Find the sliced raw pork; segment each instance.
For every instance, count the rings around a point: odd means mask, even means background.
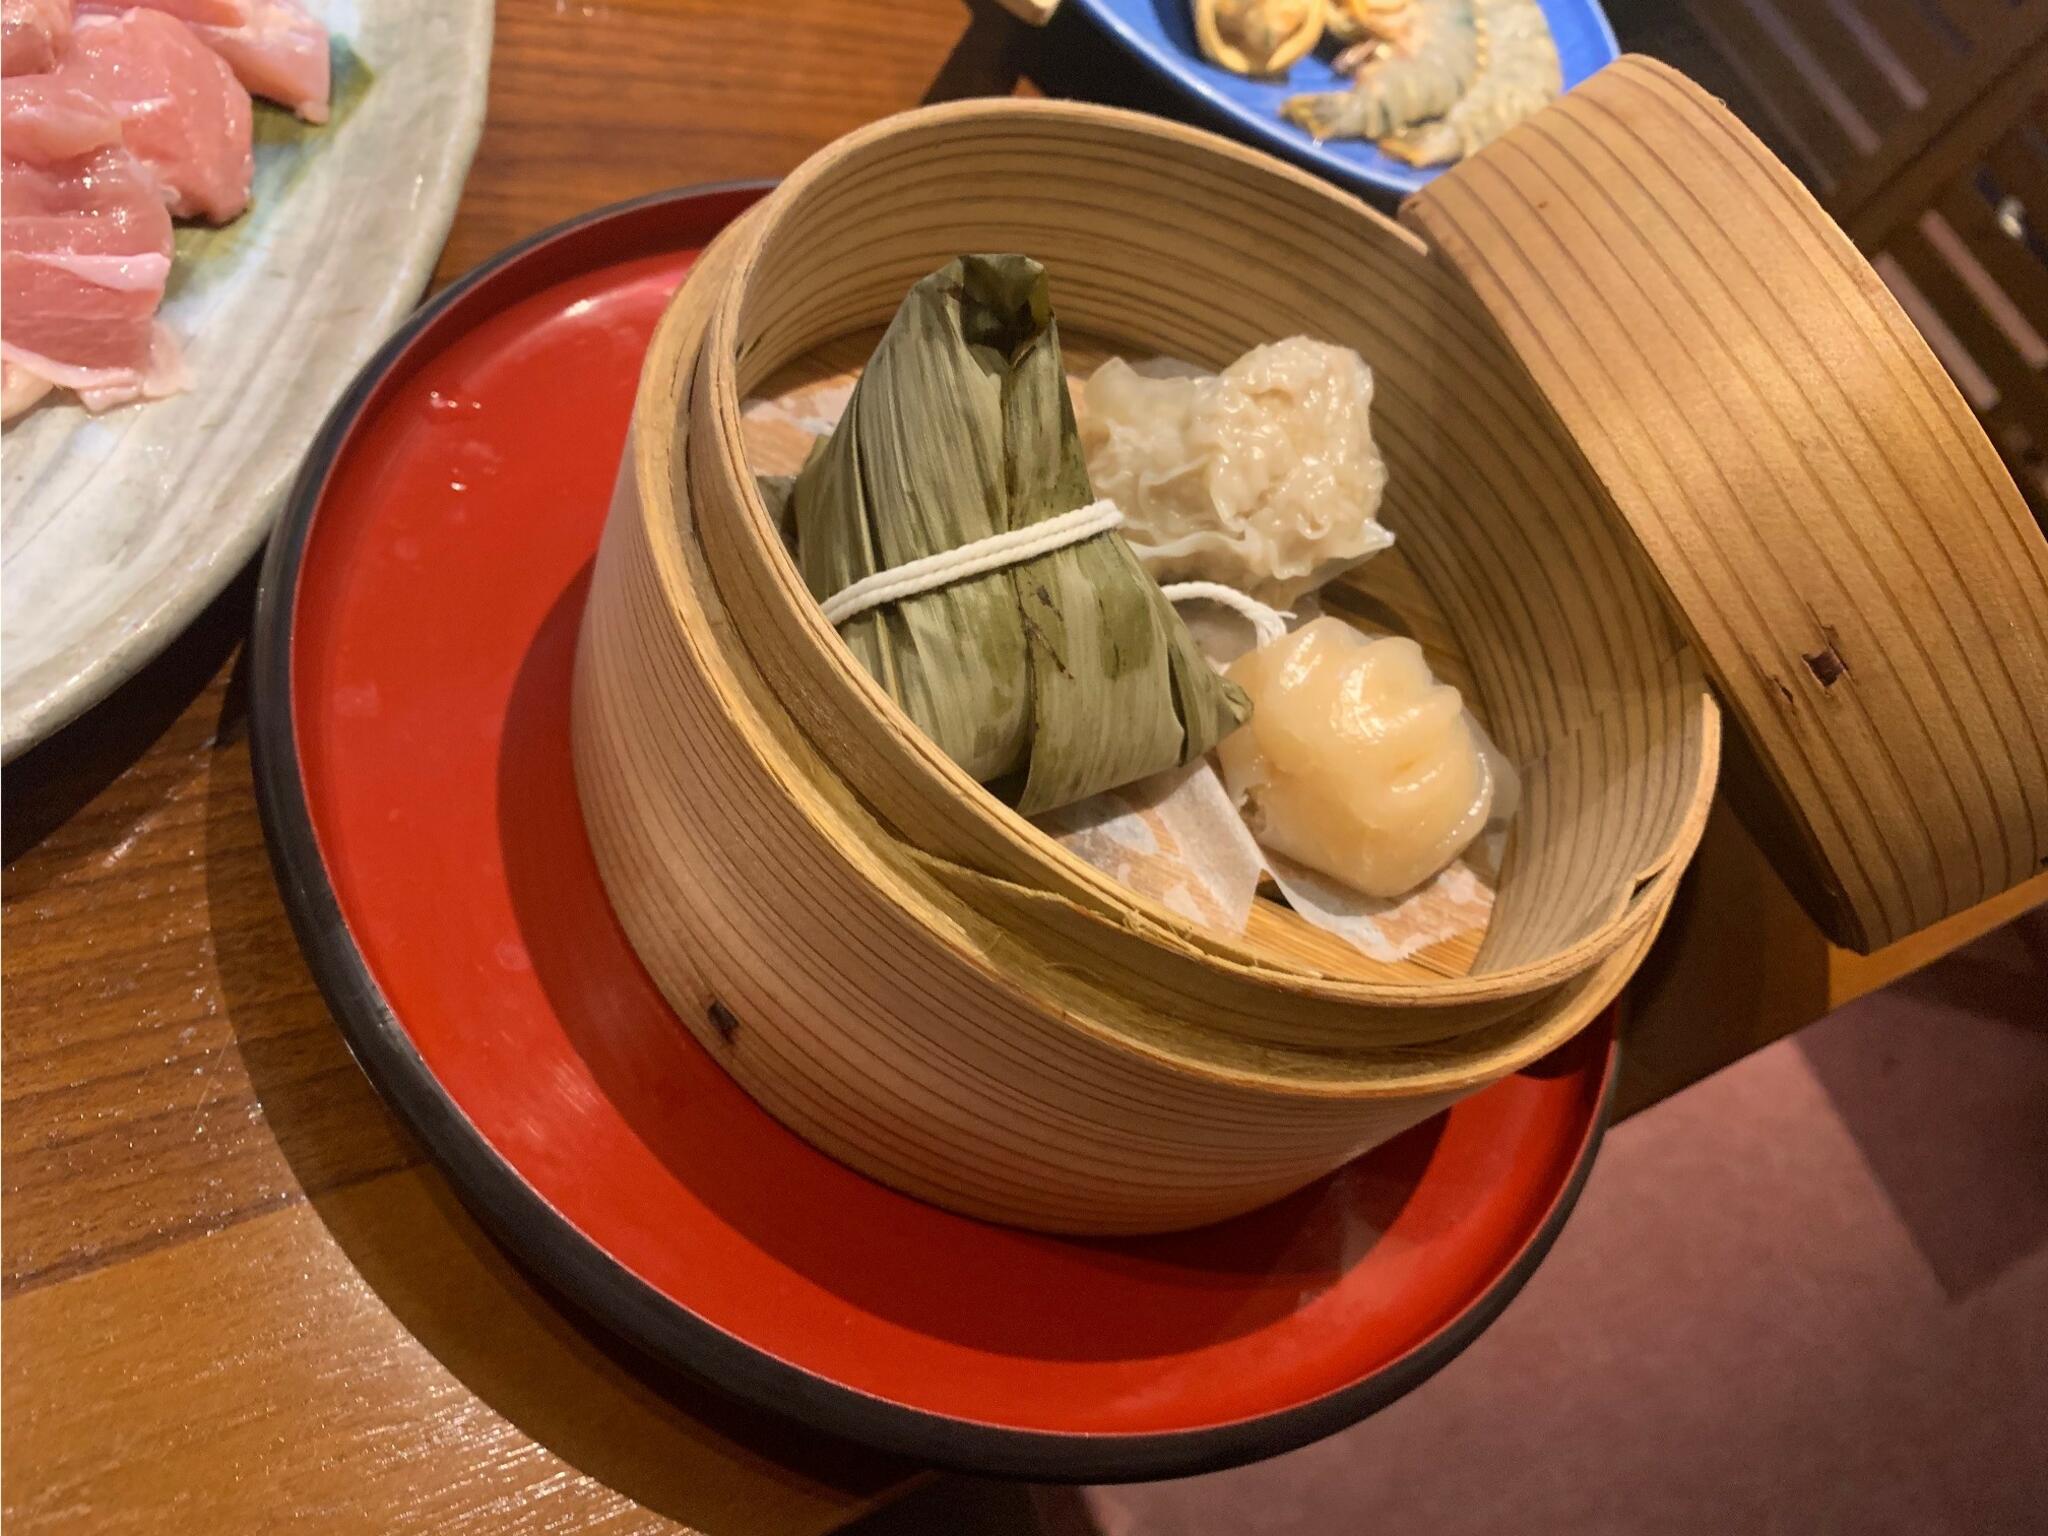
[[[111,106],[96,93],[53,72],[5,78],[0,84],[0,129],[7,157],[43,164],[75,159],[95,149],[121,143],[122,125]]]
[[[11,76],[49,71],[55,64],[71,28],[72,0],[0,0],[0,75]]]
[[[92,12],[117,13],[136,8],[153,10],[185,22],[237,26],[246,24],[256,0],[78,0],[76,8],[80,14]]]
[[[153,319],[170,269],[173,241],[170,220],[151,173],[124,149],[113,146],[69,162],[41,166],[10,157],[0,169],[0,358],[32,377],[74,389],[91,409],[170,392],[183,384],[175,348]]]
[[[189,25],[160,12],[136,9],[118,16],[88,15],[78,18],[67,55],[49,79],[101,98],[120,121],[122,142],[154,173],[172,215],[224,222],[238,216],[247,205],[252,169],[251,100],[224,61],[204,44]]]
[[[38,402],[55,387],[52,383],[11,362],[0,359],[0,421],[10,420]]]
[[[251,0],[249,20],[238,26],[200,25],[195,29],[230,66],[249,92],[287,106],[308,123],[325,123],[329,114],[331,68],[328,35],[323,25],[291,0]]]
[[[293,0],[80,0],[79,13],[122,13],[136,7],[161,12],[191,24],[204,41],[225,60],[248,92],[290,107],[304,120],[318,124],[328,119],[330,84],[329,40],[324,26]]]

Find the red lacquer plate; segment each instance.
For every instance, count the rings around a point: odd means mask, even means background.
[[[1446,1363],[1499,1313],[1556,1237],[1595,1155],[1616,1060],[1610,1019],[1529,1069],[1275,1206],[1202,1232],[1138,1240],[1067,1240],[954,1216],[882,1187],[815,1151],[761,1111],[699,1050],[638,964],[610,910],[583,831],[569,758],[569,687],[577,625],[647,337],[695,252],[764,189],[729,187],[667,194],[593,214],[510,251],[436,298],[385,347],[335,410],[301,476],[263,571],[252,671],[258,787],[274,862],[300,939],[356,1057],[496,1235],[557,1295],[652,1359],[829,1430],[929,1462],[1040,1479],[1161,1478],[1268,1456],[1331,1432],[1396,1399]]]

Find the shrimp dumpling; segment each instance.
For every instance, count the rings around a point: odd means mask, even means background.
[[[1224,778],[1260,845],[1375,897],[1395,898],[1428,880],[1460,854],[1486,823],[1495,801],[1496,768],[1456,689],[1436,681],[1418,644],[1404,637],[1368,638],[1335,617],[1322,617],[1240,658],[1228,671],[1254,702],[1251,719],[1217,747]]]

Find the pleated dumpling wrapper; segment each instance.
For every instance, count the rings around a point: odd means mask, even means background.
[[[1107,530],[1058,550],[853,615],[838,628],[854,655],[941,750],[1026,815],[1053,809],[1198,757],[1242,722],[1250,710],[1242,692],[1208,667],[1179,618],[1121,537]],[[911,289],[870,359],[836,428],[817,444],[794,483],[789,510],[802,577],[821,602],[873,574],[1068,513],[1093,501],[1066,381],[1045,269],[1020,254],[958,257]]]
[[[1218,749],[1224,779],[1261,845],[1374,897],[1397,898],[1430,878],[1459,855],[1486,824],[1502,783],[1513,782],[1467,714],[1457,689],[1436,681],[1418,644],[1404,637],[1369,638],[1334,617],[1322,617],[1240,658],[1229,670],[1255,704],[1253,721]]]
[[[1087,380],[1082,391],[1082,436],[1091,478],[1126,514],[1125,534],[1149,572],[1162,582],[1203,580],[1222,583],[1282,609],[1394,542],[1376,517],[1388,475],[1371,433],[1372,373],[1357,351],[1298,336],[1254,348],[1215,375],[1163,360],[1135,366],[1112,357]]]

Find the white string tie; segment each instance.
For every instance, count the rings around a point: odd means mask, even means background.
[[[835,628],[875,608],[1048,554],[1121,526],[1126,517],[1111,500],[1099,500],[1027,527],[995,534],[864,577],[820,603],[823,615]],[[1232,587],[1209,581],[1189,581],[1162,586],[1162,593],[1170,602],[1211,601],[1230,608],[1251,622],[1260,646],[1283,637],[1290,614],[1283,613]]]
[[[1277,610],[1239,590],[1223,584],[1209,581],[1190,581],[1164,585],[1161,590],[1164,596],[1175,604],[1197,600],[1211,601],[1232,609],[1252,624],[1258,644],[1262,647],[1284,637],[1293,614]]]
[[[928,592],[949,584],[1049,554],[1120,526],[1125,516],[1112,501],[1103,499],[1035,524],[986,537],[864,577],[822,602],[823,616],[836,627],[880,605]]]

